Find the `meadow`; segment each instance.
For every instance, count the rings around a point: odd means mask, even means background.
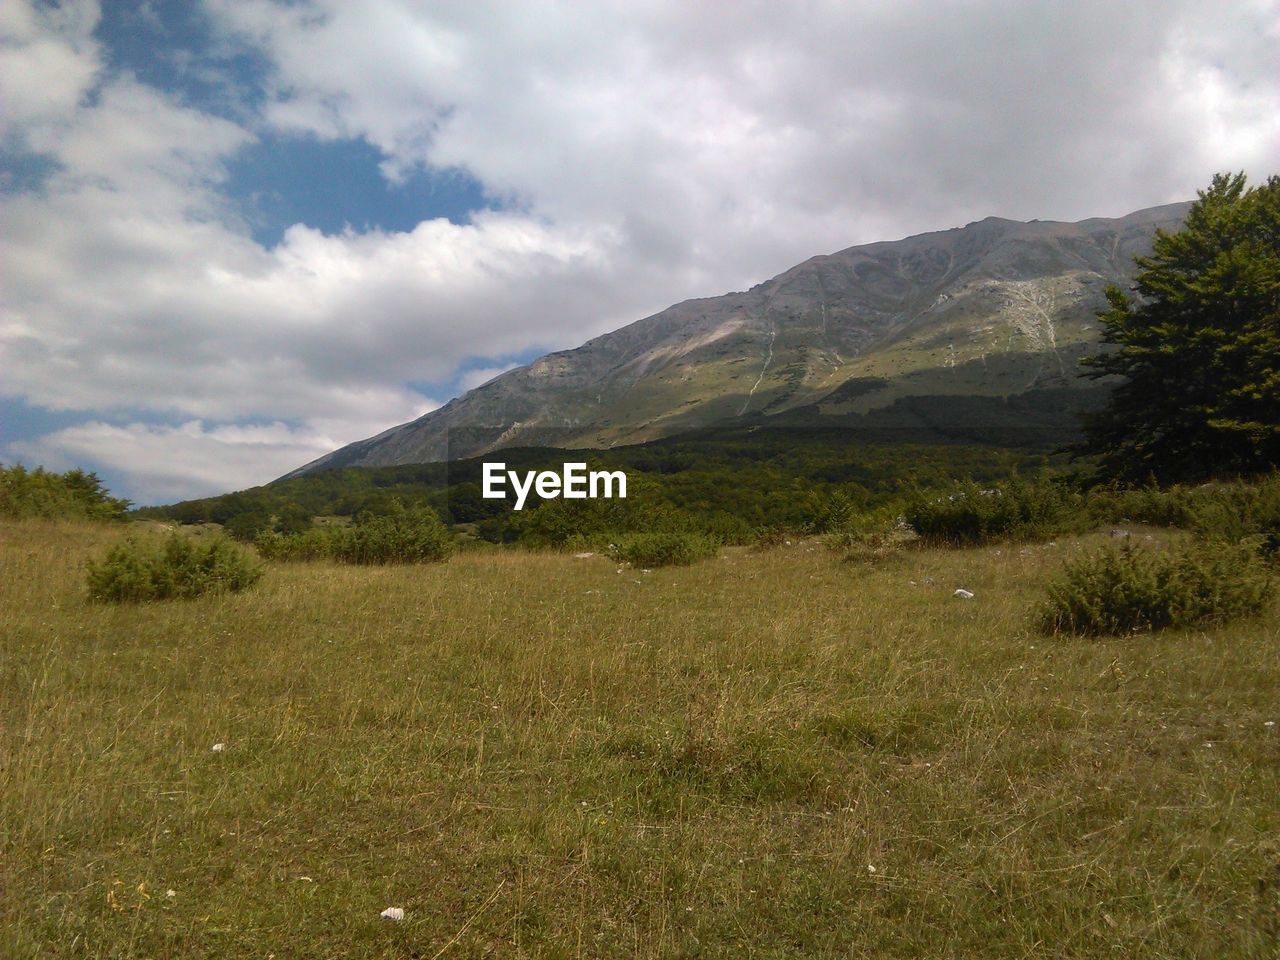
[[[1040,635],[1034,624],[1045,581],[1070,557],[1107,538],[1101,533],[1043,543],[900,551],[863,562],[844,562],[815,540],[722,549],[718,558],[648,573],[566,553],[478,549],[429,566],[276,565],[248,592],[142,605],[90,604],[84,564],[122,536],[118,525],[31,520],[0,522],[0,956],[15,957],[437,958],[442,957],[1275,957],[1280,940],[1280,609],[1230,626],[1100,639]],[[401,923],[378,918],[387,906],[404,908]]]

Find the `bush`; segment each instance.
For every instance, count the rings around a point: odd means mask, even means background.
[[[335,536],[345,533],[345,528],[322,528],[316,527],[300,533],[284,534],[268,530],[258,533],[253,542],[260,556],[270,561],[310,561],[335,558],[336,553]]]
[[[623,537],[613,550],[616,557],[637,567],[646,568],[673,565],[686,565],[715,556],[719,548],[719,542],[708,535],[689,532],[654,532]]]
[[[1202,539],[1221,540],[1232,543],[1251,543],[1265,553],[1276,554],[1280,549],[1280,474],[1255,481],[1205,484],[1196,487],[1174,486],[1163,488],[1152,486],[1133,488],[1106,487],[1091,491],[1088,498],[1088,511],[1096,520],[1115,522],[1133,521],[1189,529]]]
[[[1137,522],[1158,526],[1188,528],[1194,521],[1197,497],[1193,490],[1179,486],[1165,488],[1150,485],[1141,487],[1102,487],[1090,491],[1087,504],[1089,514],[1098,522]]]
[[[102,602],[139,602],[169,599],[189,599],[211,592],[236,592],[254,585],[262,576],[262,566],[222,536],[199,542],[174,532],[164,541],[142,541],[129,539],[112,547],[101,561],[89,563],[88,586],[90,598]]]
[[[1210,488],[1205,488],[1196,506],[1190,527],[1202,538],[1251,545],[1265,555],[1280,559],[1280,476],[1273,476],[1255,484],[1234,484]]]
[[[1155,552],[1126,544],[1119,548],[1109,547],[1068,564],[1061,579],[1048,587],[1049,598],[1040,613],[1041,627],[1047,633],[1063,632],[1086,635],[1111,635],[1227,621],[1260,612],[1269,598],[1272,584],[1265,568],[1246,545],[1190,541],[1172,552]]]
[[[1000,486],[984,489],[972,480],[958,483],[946,494],[914,492],[903,510],[905,520],[925,544],[956,546],[973,545],[996,540],[1046,538],[1084,528],[1087,521],[1081,496],[1048,479],[1025,480],[1016,476]]]
[[[371,518],[352,527],[340,528],[340,551],[335,558],[348,563],[367,564],[439,562],[448,558],[453,548],[453,534],[433,511],[423,511],[402,518],[382,517]]]
[[[284,534],[269,531],[260,533],[254,542],[261,556],[269,560],[286,561],[308,561],[328,559],[355,564],[415,563],[442,561],[450,555],[454,546],[453,534],[433,511],[423,510],[396,517],[371,515],[362,517],[356,525],[345,527],[314,527],[298,533]]]
[[[850,528],[825,536],[824,541],[827,548],[836,553],[842,561],[853,563],[877,563],[901,557],[903,548],[910,540],[910,534],[895,529],[859,531]]]
[[[751,539],[751,547],[760,550],[768,550],[791,544],[794,539],[799,539],[800,535],[786,529],[773,527],[760,527],[755,530]]]

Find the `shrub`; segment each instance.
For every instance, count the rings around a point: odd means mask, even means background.
[[[1068,564],[1062,577],[1048,587],[1048,600],[1040,612],[1041,628],[1048,633],[1063,632],[1086,635],[1111,635],[1227,621],[1260,612],[1271,594],[1271,580],[1255,553],[1244,545],[1190,541],[1171,552],[1155,552],[1126,544],[1119,548],[1109,547]]]
[[[798,539],[799,535],[783,528],[769,527],[760,527],[755,530],[750,544],[755,548],[761,550],[771,549],[792,544],[793,538]]]
[[[164,541],[144,541],[129,539],[112,547],[101,561],[89,563],[88,586],[90,598],[102,602],[139,602],[169,599],[189,599],[211,592],[236,592],[250,587],[262,577],[262,567],[243,551],[221,536],[200,542],[174,532]]]
[[[1242,481],[1206,484],[1195,487],[1175,486],[1160,488],[1153,486],[1134,488],[1107,487],[1091,491],[1088,498],[1088,511],[1096,520],[1116,522],[1133,521],[1189,529],[1203,539],[1223,540],[1232,543],[1250,542],[1265,552],[1275,554],[1280,548],[1280,474],[1252,482]]]
[[[1165,488],[1150,485],[1141,487],[1126,487],[1112,486],[1093,489],[1088,496],[1087,507],[1090,515],[1099,522],[1136,522],[1168,527],[1188,528],[1194,522],[1196,498],[1195,491],[1179,486]]]
[[[514,529],[520,543],[529,547],[579,548],[585,545],[602,546],[630,533],[661,531],[686,531],[696,527],[700,520],[645,492],[644,485],[633,484],[636,488],[627,498],[572,500],[561,499],[545,501],[534,509],[527,508],[519,513],[512,511],[507,517],[509,526]]]
[[[335,557],[347,563],[366,564],[437,562],[447,559],[453,548],[453,534],[433,511],[426,510],[401,518],[375,517],[351,527],[337,529],[339,550]]]
[[[345,528],[323,528],[315,527],[300,533],[284,534],[268,530],[261,531],[253,541],[255,548],[264,559],[275,561],[310,561],[334,558],[335,554],[335,536],[345,533]]]
[[[616,557],[637,567],[645,568],[672,565],[687,565],[717,555],[719,542],[708,535],[689,532],[656,532],[631,535],[623,538],[613,549]]]
[[[984,489],[971,480],[955,484],[949,493],[927,493],[917,490],[910,497],[903,512],[906,521],[924,544],[962,546],[1004,539],[1028,539],[1045,538],[1084,528],[1083,497],[1048,479],[1025,480],[1015,477],[1000,486]]]
[[[1191,526],[1199,537],[1231,543],[1245,543],[1274,558],[1280,558],[1280,476],[1273,476],[1256,484],[1234,484],[1204,489],[1195,508]]]
[[[253,541],[261,556],[275,561],[307,561],[330,559],[353,564],[416,563],[442,561],[450,555],[454,546],[453,534],[433,511],[423,510],[396,517],[371,515],[363,516],[357,525],[345,527],[316,527],[290,534],[263,532]]]
[[[836,553],[842,561],[854,563],[877,563],[900,557],[904,546],[910,542],[910,533],[897,530],[859,530],[850,528],[825,536],[824,542],[828,549]]]

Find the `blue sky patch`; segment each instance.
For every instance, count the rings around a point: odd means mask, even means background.
[[[144,84],[169,92],[185,105],[242,123],[259,110],[265,100],[264,83],[271,67],[257,49],[215,32],[213,23],[202,5],[185,0],[150,0],[141,4],[104,0],[96,37],[103,44],[106,63],[110,71],[128,71]]]
[[[58,164],[53,158],[43,155],[22,151],[0,148],[0,193],[18,193],[35,192],[40,191],[47,180],[58,168]]]
[[[416,172],[399,185],[388,182],[378,169],[385,157],[379,149],[362,140],[323,141],[314,137],[266,134],[258,141],[243,148],[229,163],[229,178],[222,188],[248,223],[256,241],[268,247],[276,244],[287,227],[300,223],[332,235],[348,226],[361,232],[375,227],[387,231],[409,231],[427,219],[446,218],[457,224],[467,224],[473,211],[497,206],[487,201],[481,184],[464,171],[455,169],[429,169]]]
[[[498,207],[464,169],[419,168],[401,183],[391,184],[378,170],[386,154],[362,139],[324,140],[308,135],[283,134],[261,129],[260,118],[271,67],[259,50],[216,31],[203,6],[183,0],[154,0],[144,3],[106,2],[97,32],[110,71],[132,73],[140,82],[165,91],[187,106],[237,122],[259,137],[230,160],[223,192],[248,225],[254,239],[265,246],[276,245],[287,228],[299,223],[333,235],[348,227],[357,230],[410,231],[424,220],[445,218],[456,224],[467,224],[473,211]],[[20,190],[38,168],[26,160],[0,189]]]

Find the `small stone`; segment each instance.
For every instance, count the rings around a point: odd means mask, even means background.
[[[406,912],[401,908],[397,907],[388,907],[381,912],[380,917],[385,920],[396,922],[403,921]]]
[[[212,748],[212,752],[218,753],[224,752],[226,748],[226,744],[221,742],[213,744]]]
[[[973,599],[975,595],[973,592],[963,588],[959,588],[953,593],[953,597],[964,599]]]

